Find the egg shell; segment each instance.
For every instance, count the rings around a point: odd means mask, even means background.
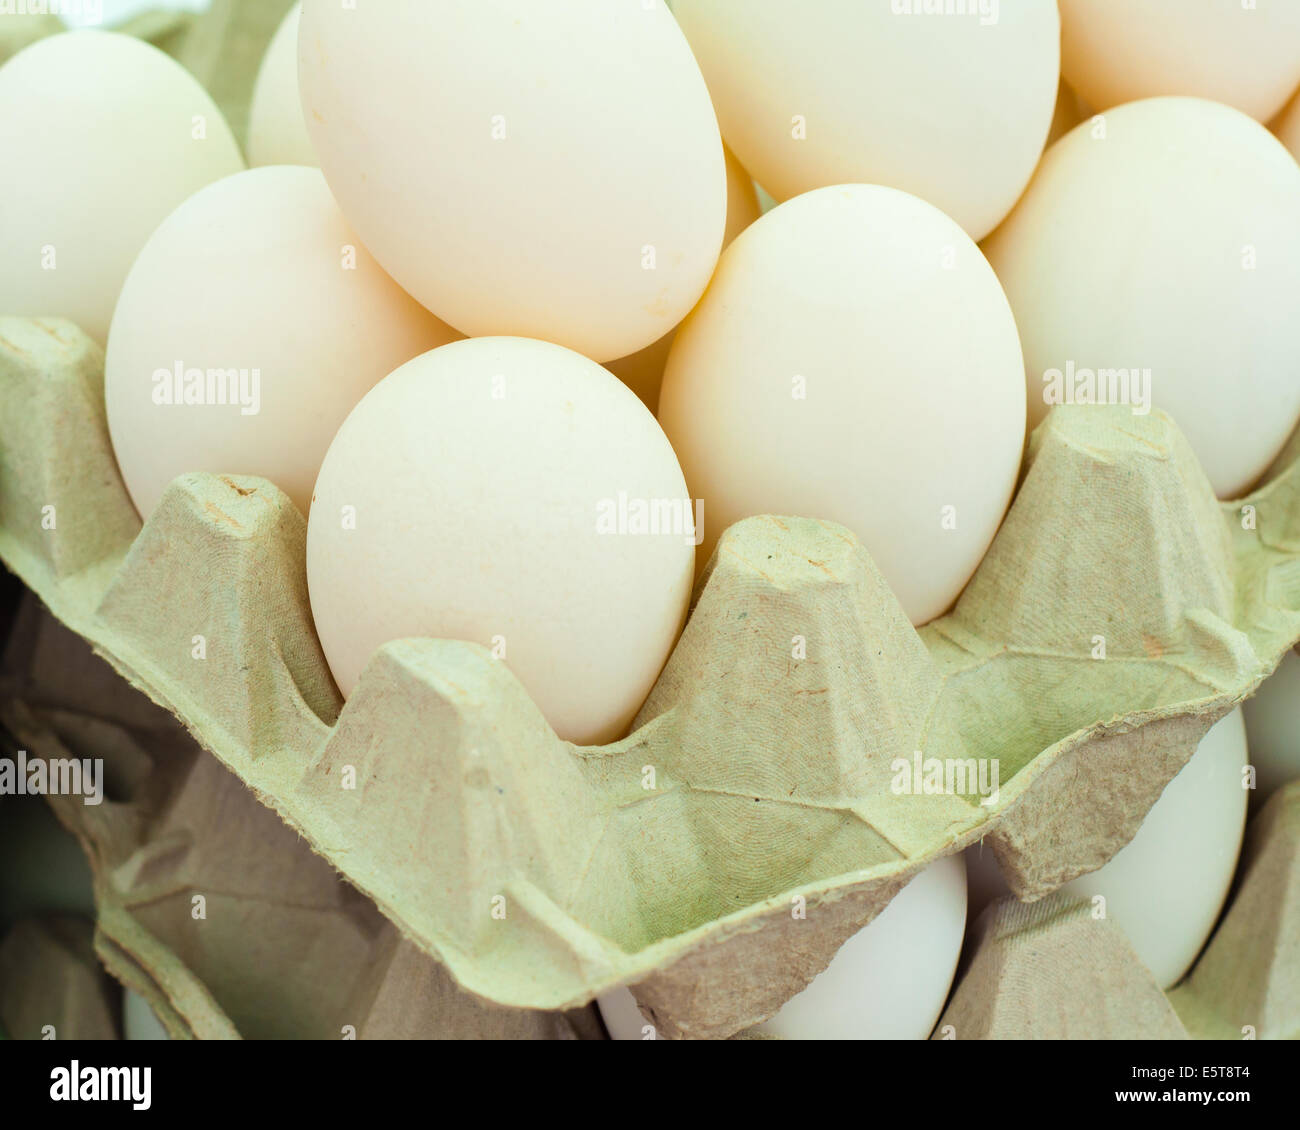
[[[169,56],[136,38],[91,29],[51,36],[24,49],[0,68],[0,151],[4,164],[4,206],[0,211],[0,312],[17,315],[67,317],[103,344],[117,298],[131,264],[155,228],[180,203],[204,185],[244,168],[237,144],[220,111],[196,80]]]
[[[377,385],[347,418],[324,459],[309,518],[307,568],[313,618],[330,667],[343,694],[350,693],[375,649],[389,640],[423,636],[477,642],[508,664],[561,737],[589,745],[621,737],[658,676],[684,621],[695,560],[685,482],[668,442],[644,404],[605,368],[560,346],[524,338],[478,338],[453,344],[414,359]],[[661,500],[678,506],[684,525],[643,533],[616,514],[623,494],[629,516],[634,503]]]
[[[1119,104],[1159,96],[1191,96],[1227,104],[1263,122],[1277,112],[1300,83],[1300,5],[1291,0],[1121,0],[1060,0],[1062,75],[1086,101],[1101,111]]]
[[[318,169],[277,166],[246,171],[207,187],[176,210],[153,235],[132,268],[113,319],[106,355],[105,394],[110,435],[122,474],[137,509],[147,518],[174,477],[190,471],[260,475],[273,481],[306,514],[319,464],[338,427],[365,392],[400,363],[459,336],[413,301],[376,264],[343,219]],[[192,369],[202,376],[192,384],[208,402],[186,403]],[[228,374],[209,388],[209,370]],[[230,371],[239,377],[237,393],[227,383]],[[229,403],[216,403],[223,383]]]
[[[948,996],[964,939],[966,915],[966,879],[960,856],[948,856],[919,872],[868,925],[847,941],[820,975],[753,1032],[788,1040],[924,1039],[931,1033]],[[650,1022],[642,1016],[629,990],[620,988],[597,999],[605,1024],[613,1039],[644,1039]]]
[[[703,561],[723,529],[743,517],[764,513],[829,519],[846,526],[862,541],[914,624],[924,623],[950,606],[982,558],[1010,500],[1021,458],[1025,424],[1023,363],[1014,320],[998,282],[977,247],[951,219],[915,197],[885,187],[854,185],[817,190],[780,205],[745,231],[725,252],[709,291],[679,331],[666,366],[659,417],[680,459],[693,495],[704,503]]]
[[[1031,427],[1046,415],[1048,395],[1070,387],[1053,374],[1110,369],[1136,374],[1149,373],[1149,401],[1170,415],[1189,440],[1216,493],[1225,499],[1243,493],[1268,466],[1300,419],[1300,317],[1300,167],[1269,132],[1241,112],[1201,99],[1159,98],[1121,106],[1069,133],[1048,151],[1022,201],[983,247],[1014,308],[1024,347]],[[1141,391],[1130,394],[1135,410],[1145,411]]]
[[[864,3],[860,0],[814,0],[793,6],[785,0],[680,0],[673,8],[704,71],[726,142],[759,183],[779,201],[824,186],[852,182],[888,185],[924,198],[953,217],[978,241],[1008,213],[1033,172],[1052,120],[1059,75],[1059,20],[1054,0],[1024,0],[1001,4],[991,22],[972,5],[969,15],[925,14],[922,0]]]
[[[685,39],[661,0],[552,0],[543,6],[527,0],[390,0],[349,9],[332,0],[306,0],[299,32],[300,85],[309,131],[329,183],[361,238],[398,282],[443,319],[468,335],[515,335],[551,340],[600,361],[626,356],[653,343],[676,325],[701,295],[718,257],[725,223],[726,189],[722,145],[707,89]]]
[[[664,368],[676,332],[675,328],[651,345],[629,356],[607,363],[606,367],[633,390],[652,412],[656,412]],[[755,184],[733,155],[729,151],[725,152],[727,179],[727,220],[723,244],[724,250],[739,234],[759,217],[760,213]]]
[[[298,72],[298,39],[302,4],[295,4],[289,10],[269,43],[258,72],[250,106],[247,149],[250,166],[282,164],[317,167],[319,163],[309,136],[299,93]]]
[[[1246,732],[1240,708],[1213,724],[1189,761],[1167,786],[1130,842],[1100,868],[1063,885],[1063,891],[1081,898],[1104,897],[1104,913],[1121,927],[1138,955],[1164,990],[1176,984],[1186,973],[1208,939],[1226,899],[1236,868],[1243,836],[1248,792],[1243,786],[1243,770],[1247,762]],[[966,851],[972,907],[977,913],[988,900],[1010,894],[989,847],[977,843]]]

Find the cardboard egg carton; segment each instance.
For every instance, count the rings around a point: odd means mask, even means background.
[[[1249,825],[1230,905],[1189,975],[1170,991],[1163,993],[1116,923],[1098,914],[1091,901],[1058,893],[1028,905],[1006,897],[989,906],[968,934],[966,967],[933,1034],[933,1039],[1300,1039],[1300,784],[1299,780],[1275,793]]]
[[[96,923],[76,919],[76,950],[38,921],[0,940],[0,1018],[13,1017],[15,1033],[30,1037],[49,1022],[62,1037],[113,1038],[117,1033],[104,1019],[116,1013],[122,989],[107,993],[113,1008],[104,1008],[101,966],[146,999],[173,1038],[416,1039],[598,1039],[602,1033],[593,1009],[549,1014],[494,1006],[457,988],[441,964],[420,951],[219,762],[198,747],[172,715],[124,685],[118,675],[28,595],[0,660],[0,721],[33,759],[99,758],[104,761],[105,800],[93,806],[70,794],[29,801],[49,805],[82,845],[94,875]],[[41,960],[27,964],[34,948]]]
[[[0,1037],[14,1039],[106,1040],[118,1038],[120,1030],[121,994],[96,960],[92,943],[94,928],[90,921],[70,914],[31,917],[15,923],[0,940]]]
[[[1020,491],[984,562],[950,614],[916,632],[863,549],[844,528],[805,518],[750,518],[725,533],[698,589],[689,623],[627,739],[587,749],[558,740],[512,673],[476,643],[398,640],[379,650],[344,707],[312,630],[304,567],[305,521],[278,489],[261,479],[193,473],[176,480],[143,530],[118,477],[103,419],[100,350],[68,322],[0,319],[0,556],[63,622],[90,641],[121,674],[183,720],[191,733],[471,994],[519,1009],[568,1010],[625,983],[665,1037],[727,1037],[768,1017],[811,980],[922,866],[985,837],[1014,893],[1031,901],[1103,863],[1125,844],[1209,727],[1250,693],[1300,635],[1300,467],[1294,464],[1242,503],[1218,503],[1182,436],[1167,418],[1115,409],[1056,409],[1034,434]],[[898,790],[899,765],[917,763],[998,767],[996,792]]]

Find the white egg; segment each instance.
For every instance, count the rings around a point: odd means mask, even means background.
[[[789,1040],[924,1039],[930,1034],[941,1013],[954,976],[964,936],[966,917],[966,880],[961,858],[949,855],[918,873],[891,901],[880,914],[842,946],[827,968],[768,1020],[757,1027],[756,1032]],[[649,1022],[642,1016],[627,988],[602,995],[597,1003],[613,1039],[643,1039]]]
[[[4,163],[4,206],[0,210],[0,311],[14,315],[67,317],[103,344],[114,306],[130,265],[154,229],[181,202],[204,185],[244,168],[238,146],[219,110],[195,79],[165,53],[133,37],[88,30],[55,35],[28,47],[0,67],[0,150]]]
[[[301,9],[300,3],[290,8],[268,46],[257,75],[250,107],[247,149],[250,165],[258,166],[281,164],[319,166],[303,114],[298,81],[298,38]]]
[[[757,181],[779,201],[819,187],[844,183],[879,183],[920,196],[955,218],[976,241],[993,228],[1012,207],[1034,170],[1052,119],[1059,74],[1059,20],[1054,0],[1018,0],[1013,4],[968,4],[968,14],[926,13],[927,0],[808,0],[793,7],[787,0],[680,0],[673,9],[703,69],[726,141]]]
[[[1020,465],[1025,425],[1023,363],[1014,320],[999,284],[979,250],[953,221],[923,201],[886,187],[853,185],[820,189],[780,205],[746,230],[725,252],[709,291],[678,332],[664,376],[659,415],[704,514],[703,561],[725,527],[746,516],[765,513],[829,519],[847,526],[862,541],[914,624],[922,624],[947,609],[978,565],[1008,506]]]
[[[1186,973],[1209,937],[1230,888],[1242,842],[1248,792],[1243,786],[1243,769],[1247,762],[1247,742],[1241,709],[1234,710],[1210,728],[1187,764],[1168,784],[1131,841],[1099,869],[1065,884],[1062,890],[1082,898],[1104,897],[1104,913],[1119,925],[1162,989],[1172,987]],[[967,850],[972,908],[977,914],[988,901],[1010,894],[988,846],[977,844]]]
[[[169,1040],[170,1036],[145,998],[127,987],[123,989],[123,1035],[126,1040]]]
[[[1023,199],[984,247],[1016,314],[1024,348],[1031,424],[1039,423],[1051,402],[1119,401],[1141,413],[1153,406],[1168,413],[1187,437],[1220,498],[1241,493],[1269,466],[1300,418],[1300,317],[1300,166],[1267,130],[1236,110],[1200,99],[1160,98],[1121,106],[1067,135],[1048,151]]]
[[[1166,95],[1191,96],[1225,103],[1263,122],[1272,117],[1300,83],[1300,4],[1289,0],[1081,0],[1060,0],[1062,75],[1087,102],[1102,111],[1125,102]]]
[[[321,459],[340,424],[365,393],[394,367],[458,336],[411,299],[376,264],[343,219],[318,169],[281,166],[250,170],[211,185],[188,200],[159,227],[133,266],[114,316],[107,349],[105,391],[110,434],[125,483],[138,510],[147,518],[174,477],[190,471],[260,475],[272,480],[306,513]]]
[[[378,384],[347,418],[324,459],[311,508],[307,544],[307,570],[312,610],[322,645],[339,687],[349,695],[376,647],[399,637],[435,637],[479,642],[508,664],[561,737],[580,743],[603,743],[622,735],[654,683],[684,621],[694,568],[690,505],[678,461],[653,417],[630,390],[599,365],[562,347],[526,338],[479,338],[450,345],[417,358]]]
[[[1251,763],[1257,774],[1255,800],[1261,802],[1283,785],[1300,778],[1300,654],[1288,650],[1274,673],[1262,683],[1254,696],[1245,702],[1243,707]]]
[[[657,0],[494,0],[391,0],[348,8],[333,0],[305,0],[300,35],[300,83],[309,131],[332,190],[368,248],[403,287],[450,324],[468,335],[516,335],[553,341],[601,361],[628,355],[656,341],[677,324],[702,293],[718,257],[725,223],[726,191],[722,145],[707,89],[689,47],[668,10]]]
[[[664,368],[676,332],[675,328],[651,345],[632,355],[607,363],[606,367],[637,394],[652,412],[656,412]],[[755,184],[733,155],[728,150],[725,154],[728,192],[727,220],[723,244],[723,250],[746,228],[760,216]]]

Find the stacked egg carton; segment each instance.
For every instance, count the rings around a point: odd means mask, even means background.
[[[1000,533],[953,611],[917,632],[860,545],[842,527],[802,518],[750,518],[727,531],[703,578],[685,631],[629,737],[604,748],[559,741],[510,671],[473,643],[408,639],[382,647],[343,706],[315,638],[306,596],[303,517],[265,480],[196,474],[177,479],[142,529],[110,452],[100,395],[103,352],[69,322],[0,319],[0,556],[62,622],[84,637],[129,681],[182,720],[193,736],[470,994],[513,1009],[570,1010],[627,983],[663,1036],[729,1037],[774,1014],[926,864],[986,839],[1015,894],[1032,901],[1105,862],[1125,844],[1211,724],[1249,695],[1300,636],[1300,464],[1293,461],[1247,499],[1220,504],[1178,430],[1159,413],[1057,408],[1032,436],[1027,473]],[[1283,893],[1295,844],[1294,788],[1265,810],[1234,907],[1186,988],[1188,1025],[1211,1031],[1235,991],[1225,967],[1266,987],[1242,1024],[1293,1034],[1300,1020],[1275,960],[1297,931],[1242,927],[1240,917]],[[1016,971],[1017,938],[1050,936],[1075,966],[1081,951],[1117,985],[1114,931],[1088,930],[1074,910],[1005,907],[985,930],[945,1019],[959,1035],[1008,1033],[1005,1002],[1034,998]],[[916,752],[999,763],[997,796],[895,793],[893,762]],[[1112,999],[1103,1029],[1133,1030],[1126,995]],[[1246,961],[1234,937],[1276,941]],[[1106,659],[1091,658],[1096,625],[1108,625]],[[791,661],[792,637],[807,640],[806,658]],[[118,876],[100,880],[107,906]],[[1111,615],[1122,593],[1129,615]]]

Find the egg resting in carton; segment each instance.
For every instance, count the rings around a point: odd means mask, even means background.
[[[175,1038],[316,1038],[541,1039],[598,1038],[601,1029],[591,1009],[565,1015],[501,1008],[459,990],[443,967],[403,938],[367,899],[346,883],[224,767],[197,746],[174,717],[132,690],[79,639],[27,598],[0,668],[0,718],[33,758],[99,757],[105,762],[106,796],[101,804],[86,805],[74,794],[45,798],[86,849],[94,875],[97,916],[93,950],[115,978],[142,995]],[[25,1001],[23,1033],[39,1032],[42,1017],[52,1022],[61,999],[83,1000],[85,973],[60,979],[52,968],[44,992]],[[91,951],[91,924],[82,922],[86,955]],[[0,977],[0,1006],[7,986]]]
[[[178,715],[196,737],[470,992],[504,1005],[551,1010],[575,1008],[617,984],[628,984],[664,1036],[727,1037],[774,1014],[924,865],[987,837],[1013,892],[1031,901],[1103,863],[1124,845],[1210,725],[1248,695],[1300,635],[1300,470],[1294,465],[1242,503],[1218,503],[1184,440],[1167,418],[1119,409],[1057,408],[1032,436],[1027,474],[999,535],[951,614],[916,632],[861,547],[843,528],[805,518],[750,518],[726,532],[703,578],[687,627],[628,738],[601,748],[578,748],[557,739],[512,673],[476,643],[398,640],[380,649],[343,707],[313,632],[304,576],[305,519],[265,480],[194,473],[176,480],[143,530],[119,479],[103,421],[101,351],[66,321],[0,319],[0,555],[62,621],[89,640],[125,678]],[[996,759],[1001,783],[993,804],[974,794],[894,792],[895,760]]]
[[[982,914],[966,938],[969,957],[932,1039],[1242,1039],[1300,1039],[1300,784],[1300,780],[1278,790],[1250,823],[1230,905],[1188,977],[1165,993],[1130,945],[1121,928],[1088,901],[1059,892],[1032,904],[1001,898]]]

